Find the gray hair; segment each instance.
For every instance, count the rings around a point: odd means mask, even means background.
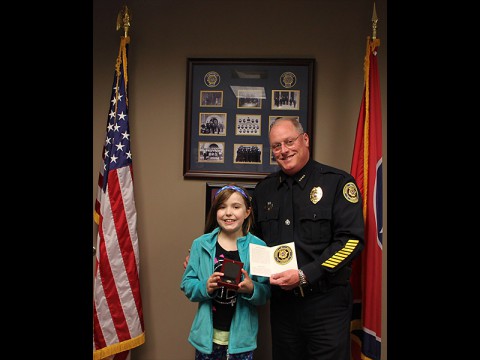
[[[270,126],[270,130],[279,122],[284,121],[288,121],[292,123],[297,131],[299,132],[297,133],[304,133],[304,131],[303,127],[298,118],[299,117],[278,117],[272,122]]]

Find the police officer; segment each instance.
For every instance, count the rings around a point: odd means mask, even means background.
[[[271,276],[272,293],[270,303],[270,314],[273,360],[350,360],[350,324],[352,308],[352,292],[349,280],[352,259],[359,255],[364,245],[364,223],[361,197],[353,177],[346,172],[310,159],[309,138],[297,118],[278,118],[270,126],[269,139],[273,154],[281,170],[271,174],[257,184],[253,196],[253,205],[257,223],[252,231],[270,246],[294,242],[299,270],[288,270]]]

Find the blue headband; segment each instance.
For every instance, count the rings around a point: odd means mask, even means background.
[[[218,194],[224,190],[229,189],[239,192],[242,195],[248,200],[249,200],[249,198],[245,192],[240,188],[236,186],[230,185],[226,185],[228,186],[224,186],[215,193],[214,198],[216,198]]]

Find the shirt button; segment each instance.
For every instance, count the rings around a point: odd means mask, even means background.
[[[285,223],[287,226],[290,225],[290,221],[291,220],[287,219],[286,218]]]

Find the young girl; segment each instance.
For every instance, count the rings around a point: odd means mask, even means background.
[[[250,265],[249,260],[249,243],[266,246],[265,242],[249,232],[254,221],[251,200],[243,187],[228,184],[217,191],[207,217],[205,228],[205,234],[195,239],[191,246],[190,257],[181,281],[181,289],[190,301],[199,303],[188,339],[195,348],[195,360],[253,360],[253,351],[257,348],[258,318],[257,306],[265,304],[270,296],[269,277],[249,276]],[[243,262],[242,277],[237,289],[221,286],[217,283],[224,274],[220,272],[224,257]]]

